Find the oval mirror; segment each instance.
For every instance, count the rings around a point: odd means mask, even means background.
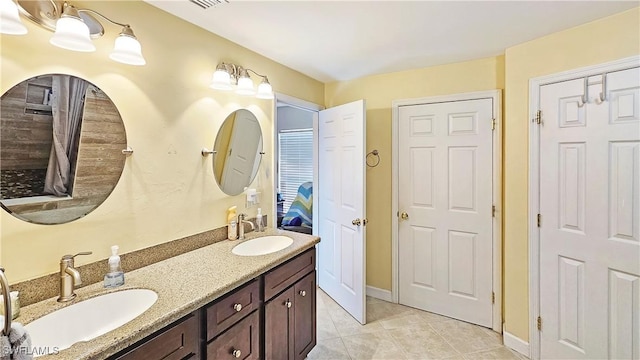
[[[64,223],[83,217],[99,206],[111,193],[118,181],[124,168],[125,156],[122,151],[127,145],[125,128],[117,108],[105,93],[92,83],[74,76],[59,74],[46,74],[23,81],[3,94],[0,101],[0,203],[4,209],[17,218],[39,224],[57,224]]]
[[[260,125],[255,115],[246,109],[239,109],[230,114],[223,123],[217,135],[214,147],[213,166],[214,176],[221,190],[228,195],[237,195],[243,192],[245,187],[249,186],[257,174],[261,159],[263,139]]]

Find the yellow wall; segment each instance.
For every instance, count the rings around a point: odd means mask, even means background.
[[[391,290],[391,226],[392,222],[391,203],[392,158],[391,137],[392,125],[391,104],[393,100],[496,89],[502,89],[504,85],[504,58],[500,56],[471,61],[415,70],[372,76],[350,81],[326,84],[325,105],[329,107],[361,99],[366,99],[366,140],[367,152],[377,148],[380,155],[380,164],[376,167],[366,169],[366,211],[369,222],[367,226],[367,274],[366,279],[367,285],[387,290]]]
[[[505,194],[504,241],[505,245],[504,271],[505,325],[508,332],[524,340],[528,340],[528,205],[527,201],[528,185],[528,158],[529,100],[528,85],[531,78],[601,63],[640,54],[640,9],[636,8],[622,13],[512,47],[506,50],[505,60],[506,78],[505,105],[504,166]]]
[[[30,224],[16,219],[4,211],[0,211],[0,259],[12,283],[56,272],[62,255],[87,250],[93,251],[94,255],[77,259],[80,265],[108,257],[110,245],[119,244],[122,252],[129,252],[222,226],[226,223],[225,209],[233,204],[244,210],[243,196],[228,197],[220,191],[213,177],[210,157],[204,158],[199,154],[202,147],[212,148],[218,128],[227,115],[237,108],[247,108],[256,114],[265,136],[264,148],[266,153],[254,186],[264,192],[262,207],[271,217],[273,186],[273,148],[273,101],[241,97],[207,88],[216,64],[222,61],[248,66],[268,75],[276,91],[321,104],[325,93],[323,84],[157,9],[141,1],[87,1],[73,3],[79,7],[85,5],[121,22],[130,22],[141,43],[148,64],[142,68],[112,62],[107,55],[120,28],[105,24],[107,35],[95,41],[98,50],[94,53],[77,53],[53,47],[48,41],[52,33],[24,20],[30,32],[24,36],[1,35],[0,40],[0,93],[4,92],[22,80],[44,73],[66,73],[82,77],[96,84],[108,94],[120,111],[127,131],[129,145],[135,150],[133,156],[127,159],[122,177],[110,197],[97,209],[82,219],[67,224],[47,226]]]

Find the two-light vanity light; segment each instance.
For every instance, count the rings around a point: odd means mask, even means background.
[[[258,99],[274,99],[272,87],[267,78],[267,76],[259,74],[253,70],[244,68],[238,65],[226,63],[223,62],[217,66],[216,70],[213,75],[212,81],[210,87],[219,90],[235,90],[236,94],[251,96],[255,95]],[[250,79],[249,71],[262,78],[261,82],[258,86],[256,91],[253,81]]]
[[[96,48],[90,37],[101,37],[104,32],[102,25],[92,15],[96,15],[110,23],[123,27],[115,42],[114,48],[108,57],[118,62],[133,65],[145,65],[146,62],[141,52],[141,46],[129,25],[114,21],[91,9],[78,9],[69,3],[55,0],[17,0],[18,4],[11,0],[0,0],[0,33],[16,35],[22,35],[27,33],[27,29],[20,19],[18,5],[23,15],[42,27],[55,32],[49,42],[57,47],[80,52],[94,52]]]

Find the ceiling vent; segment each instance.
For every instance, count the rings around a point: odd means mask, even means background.
[[[207,9],[221,5],[229,3],[229,1],[227,0],[188,0],[191,2],[206,10]]]

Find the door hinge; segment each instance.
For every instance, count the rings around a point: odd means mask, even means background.
[[[538,316],[537,321],[537,327],[538,331],[541,331],[542,329],[542,320],[540,316]]]
[[[492,292],[492,294],[491,298],[492,304],[495,304],[495,292]]]
[[[491,124],[491,129],[494,130],[495,130],[496,124],[496,120],[494,119],[492,119]]]
[[[542,123],[541,118],[541,110],[537,110],[535,117],[532,121],[533,122],[539,125],[540,124]]]
[[[496,213],[496,206],[494,205],[492,205],[492,217],[495,217]]]
[[[537,214],[537,227],[541,227],[541,223],[542,219],[541,214]]]

